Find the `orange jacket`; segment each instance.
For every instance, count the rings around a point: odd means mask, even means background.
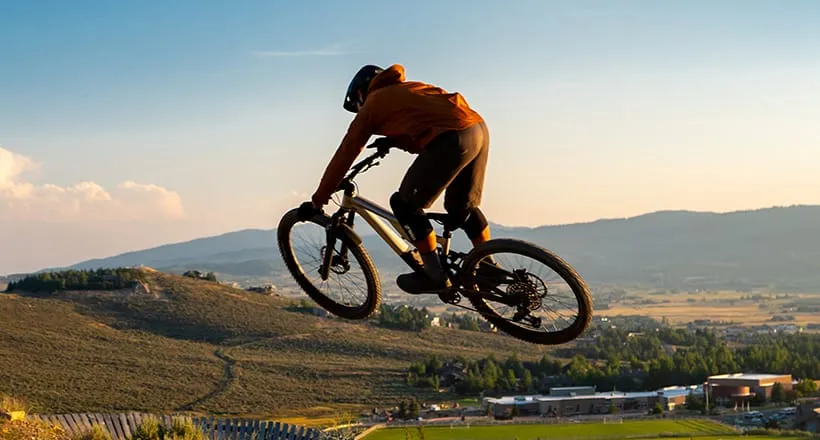
[[[404,66],[395,63],[376,76],[370,84],[366,100],[351,123],[340,145],[328,165],[312,200],[316,206],[324,206],[372,135],[380,135],[396,139],[400,148],[414,154],[420,153],[429,142],[444,131],[465,129],[483,120],[479,114],[470,108],[460,93],[449,93],[438,87],[420,82],[406,81]]]

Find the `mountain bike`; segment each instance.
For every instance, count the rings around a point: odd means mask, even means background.
[[[582,277],[566,262],[550,250],[526,241],[508,238],[494,238],[465,252],[451,249],[453,228],[446,213],[431,212],[426,215],[444,229],[436,233],[438,255],[453,287],[436,293],[442,302],[477,313],[496,328],[520,340],[543,345],[554,345],[568,342],[578,337],[588,328],[593,313],[589,289]],[[353,320],[367,319],[376,311],[383,299],[379,273],[359,234],[354,229],[354,219],[358,214],[405,264],[415,271],[422,271],[422,260],[393,214],[378,204],[359,195],[353,178],[379,164],[392,147],[388,138],[380,138],[366,147],[377,151],[353,165],[335,191],[344,191],[339,207],[331,216],[320,210],[307,220],[300,220],[297,207],[285,213],[279,222],[277,236],[280,252],[289,271],[299,285],[317,304],[336,316]],[[562,284],[544,276],[541,269],[554,271]],[[568,316],[559,315],[552,304],[568,307]],[[329,290],[336,287],[342,292],[339,299],[331,297]],[[313,234],[301,231],[310,227],[316,229]],[[506,254],[512,254],[511,262],[501,257]],[[350,285],[343,283],[342,277],[349,279]],[[472,307],[462,304],[465,297]],[[362,291],[357,297],[351,289]],[[298,259],[297,251],[306,255]],[[546,317],[537,314],[545,311]]]

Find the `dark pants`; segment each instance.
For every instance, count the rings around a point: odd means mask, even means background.
[[[463,130],[443,133],[430,142],[415,160],[406,173],[397,192],[391,199],[391,206],[399,221],[413,240],[421,239],[433,230],[428,220],[423,213],[423,209],[428,209],[443,192],[445,193],[444,206],[450,220],[448,225],[452,230],[462,226],[469,239],[476,238],[488,224],[479,208],[482,196],[485,172],[489,151],[489,133],[485,123],[481,122]]]

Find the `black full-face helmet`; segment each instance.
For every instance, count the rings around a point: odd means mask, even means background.
[[[365,65],[358,71],[352,79],[347,89],[343,106],[345,110],[356,113],[363,104],[366,97],[367,91],[371,81],[377,74],[383,71],[383,68],[373,65]]]

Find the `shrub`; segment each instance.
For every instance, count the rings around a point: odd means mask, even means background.
[[[29,412],[31,409],[31,405],[23,399],[5,395],[0,392],[0,411],[22,411]]]
[[[136,430],[131,440],[164,440],[164,430],[155,416],[148,416],[143,418]]]
[[[90,430],[78,436],[74,436],[72,440],[112,440],[111,435],[106,431],[98,424],[93,424]]]
[[[0,440],[27,440],[31,439],[44,440],[71,440],[70,436],[59,426],[40,421],[28,420],[22,420],[12,421],[0,420]]]
[[[203,440],[204,438],[201,430],[194,425],[191,419],[187,418],[175,417],[169,434],[165,436],[165,440]]]
[[[169,429],[162,425],[156,417],[152,416],[148,416],[142,420],[131,440],[204,440],[203,433],[193,423],[191,419],[180,417],[174,417],[172,421],[172,425]]]

